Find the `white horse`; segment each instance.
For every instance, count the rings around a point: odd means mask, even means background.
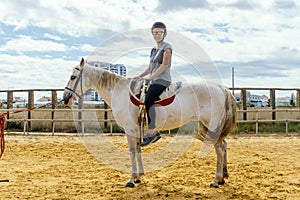
[[[163,107],[156,107],[157,116],[156,121],[157,129],[162,130],[170,130],[181,126],[193,120],[199,120],[201,125],[197,136],[198,139],[211,141],[214,145],[217,156],[217,166],[215,178],[209,186],[216,187],[225,183],[224,178],[228,178],[227,163],[227,144],[224,138],[236,127],[236,107],[235,100],[228,89],[216,84],[207,83],[205,84],[197,84],[193,85],[183,84],[180,92],[176,94],[175,100],[170,105]],[[134,183],[140,183],[144,171],[142,159],[141,148],[138,143],[140,137],[139,133],[138,116],[138,107],[134,105],[130,100],[129,89],[130,80],[126,78],[103,69],[89,66],[82,58],[80,65],[74,68],[70,79],[63,94],[65,104],[68,104],[70,98],[74,98],[81,97],[87,90],[91,88],[95,89],[98,93],[112,109],[112,112],[117,123],[124,128],[128,143],[132,168],[132,173],[129,181],[127,182],[126,187],[134,187]]]

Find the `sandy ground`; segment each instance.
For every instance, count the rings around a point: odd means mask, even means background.
[[[6,152],[0,161],[0,180],[9,180],[9,182],[0,182],[0,199],[300,199],[300,137],[296,135],[287,137],[278,135],[271,136],[229,136],[228,141],[229,162],[228,167],[230,176],[226,181],[225,185],[217,189],[208,187],[215,174],[215,152],[210,153],[206,158],[199,158],[199,152],[201,145],[200,141],[195,140],[188,149],[178,160],[159,170],[147,172],[143,178],[143,182],[132,188],[125,188],[124,184],[128,181],[130,173],[113,169],[98,161],[85,147],[79,137],[73,136],[6,136]],[[117,147],[127,152],[125,136],[112,136],[108,139]],[[155,151],[173,139],[169,136],[164,136],[160,141],[148,147],[145,151]],[[105,156],[110,156],[106,152]],[[112,157],[116,161],[118,158]]]

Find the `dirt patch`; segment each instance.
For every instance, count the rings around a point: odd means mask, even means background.
[[[225,185],[217,189],[208,187],[214,177],[215,169],[215,153],[213,152],[203,159],[199,158],[199,153],[201,145],[200,141],[195,140],[184,154],[175,162],[163,169],[146,173],[141,184],[136,185],[133,189],[124,187],[130,176],[129,172],[124,172],[112,169],[101,163],[89,153],[78,137],[72,136],[11,136],[6,139],[6,150],[3,157],[0,161],[0,180],[9,180],[9,182],[0,182],[0,199],[206,199],[300,199],[300,138],[296,136],[285,137],[281,136],[263,136],[259,137],[237,136],[228,137],[228,168],[230,177],[226,181]],[[126,150],[126,139],[122,136],[114,136],[109,139],[121,149]],[[164,135],[162,140],[148,147],[144,152],[156,150],[173,138]]]

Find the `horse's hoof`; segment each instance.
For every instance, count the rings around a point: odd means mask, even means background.
[[[134,183],[128,182],[125,187],[133,188],[134,187]]]
[[[144,174],[144,172],[140,172],[139,175],[139,176],[143,176]]]
[[[140,181],[142,180],[138,179],[134,181],[134,183],[138,183],[138,184],[142,182]]]
[[[229,178],[229,176],[228,172],[223,172],[223,178]]]
[[[214,183],[211,183],[210,186],[210,188],[219,188],[218,184]]]
[[[229,176],[228,172],[229,171],[225,170],[223,172],[223,178],[228,178]]]
[[[225,180],[221,180],[223,181],[218,182],[218,185],[224,185],[225,184]]]

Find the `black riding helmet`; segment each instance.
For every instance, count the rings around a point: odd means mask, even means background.
[[[151,32],[152,32],[154,28],[160,28],[164,29],[164,38],[166,36],[167,32],[166,25],[164,23],[160,22],[156,22],[152,25]]]

